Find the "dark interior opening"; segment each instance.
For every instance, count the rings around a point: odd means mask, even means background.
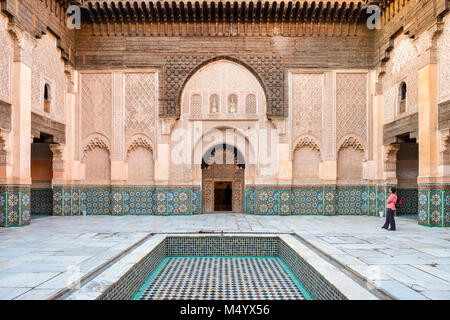
[[[411,138],[408,133],[407,135],[398,136],[397,140],[400,145],[400,149],[397,153],[396,164],[397,188],[397,193],[402,202],[402,204],[397,211],[397,215],[417,216],[418,210],[418,188],[417,181],[419,165],[418,160],[418,145],[415,138]]]
[[[214,185],[214,211],[232,211],[232,182],[215,182]]]
[[[32,181],[31,190],[31,211],[32,215],[38,214],[41,215],[52,215],[52,204],[53,194],[52,190],[53,168],[53,154],[49,146],[54,143],[52,135],[46,134],[41,132],[38,137],[34,137],[31,146],[31,177]]]

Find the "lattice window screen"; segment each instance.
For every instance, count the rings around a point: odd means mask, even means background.
[[[246,113],[251,114],[256,114],[257,110],[256,105],[256,96],[253,94],[248,94],[246,97]]]
[[[197,94],[193,94],[191,97],[191,113],[197,115],[201,114],[202,113],[201,106],[202,108],[201,99],[201,95]]]

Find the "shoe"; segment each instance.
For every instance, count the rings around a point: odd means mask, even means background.
[[[383,227],[380,228],[388,230],[387,228],[383,226]]]

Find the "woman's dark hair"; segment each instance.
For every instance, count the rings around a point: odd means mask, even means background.
[[[396,187],[391,187],[390,189],[394,195],[395,193],[396,195],[396,191],[397,191]]]

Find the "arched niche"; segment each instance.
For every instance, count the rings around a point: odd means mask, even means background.
[[[261,80],[250,69],[243,65],[233,61],[223,59],[210,62],[197,69],[188,79],[185,83],[181,92],[180,97],[181,110],[182,118],[187,116],[205,119],[226,118],[224,119],[248,118],[252,118],[256,120],[257,116],[264,116],[266,112],[266,95]]]

